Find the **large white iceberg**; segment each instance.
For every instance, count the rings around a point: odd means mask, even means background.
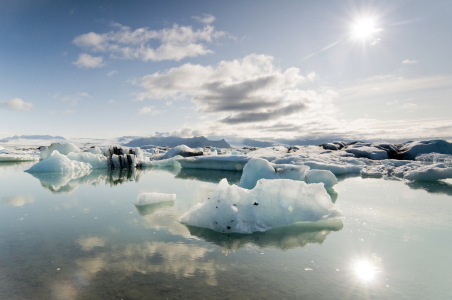
[[[72,152],[78,151],[79,149],[78,147],[71,143],[52,143],[49,147],[45,149],[40,152],[40,156],[43,160],[44,159],[48,158],[55,150],[59,152],[61,154],[66,155]]]
[[[304,182],[285,179],[268,180],[264,179],[259,180],[255,188],[250,191],[234,185],[230,186],[224,178],[213,193],[208,194],[203,203],[198,203],[178,220],[183,224],[199,227],[208,228],[220,232],[250,233],[260,231],[265,231],[278,226],[287,225],[299,222],[307,221],[311,222],[341,216],[322,184],[308,184]]]
[[[31,173],[36,172],[56,172],[60,173],[69,171],[90,170],[92,166],[88,163],[72,160],[65,155],[61,154],[58,150],[54,150],[49,157],[35,164],[29,169],[27,171]]]

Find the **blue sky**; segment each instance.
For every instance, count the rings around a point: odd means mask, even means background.
[[[223,137],[284,138],[398,139],[452,137],[452,60],[452,41],[449,37],[452,26],[452,1],[135,1],[0,1],[0,137],[27,134],[44,134],[98,138],[131,135],[149,136],[157,133],[185,136],[201,135]]]

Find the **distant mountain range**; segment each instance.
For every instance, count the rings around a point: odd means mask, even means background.
[[[59,136],[41,135],[26,135],[18,136],[16,135],[12,137],[8,137],[0,140],[0,142],[7,142],[10,140],[24,139],[31,140],[39,140],[37,139],[44,140],[53,140],[57,139],[62,140],[67,140],[63,137]]]
[[[274,145],[272,142],[268,142],[255,140],[247,138],[243,140],[243,145],[253,147],[258,147],[262,148],[266,147],[270,147]]]
[[[184,138],[171,136],[169,137],[157,137],[141,138],[135,139],[124,145],[126,146],[133,147],[139,147],[148,145],[161,146],[168,146],[173,147],[184,144],[192,148],[203,147],[210,146],[220,148],[231,148],[231,146],[223,139],[219,141],[213,141],[209,140],[203,136],[190,138]]]

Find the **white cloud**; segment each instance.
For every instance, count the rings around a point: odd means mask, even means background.
[[[418,60],[412,60],[406,59],[402,61],[402,64],[416,64],[420,61]]]
[[[78,60],[72,63],[77,66],[79,68],[98,68],[104,66],[103,62],[103,58],[102,56],[96,57],[85,53],[81,53],[77,59]]]
[[[76,105],[78,101],[79,101],[83,98],[93,97],[88,93],[86,92],[80,92],[75,95],[72,96],[66,95],[60,98],[59,100],[63,102],[67,102],[71,104],[72,105]],[[60,96],[57,94],[52,98],[57,98]]]
[[[112,76],[118,73],[116,70],[114,70],[109,72],[108,71],[107,76]]]
[[[19,111],[28,111],[33,107],[33,103],[29,102],[24,102],[22,99],[18,98],[14,98],[10,100],[5,102],[0,102],[0,107],[2,108]]]
[[[209,14],[203,14],[203,16],[202,17],[198,16],[193,16],[192,18],[202,23],[207,24],[213,23],[215,21],[215,17],[213,15]]]
[[[110,102],[108,103],[112,104],[116,103],[116,101],[112,99],[108,101]]]
[[[186,57],[194,57],[214,52],[207,49],[205,43],[209,43],[218,38],[226,36],[225,32],[215,30],[213,26],[209,25],[205,25],[202,29],[194,30],[189,26],[180,26],[175,24],[170,28],[166,28],[159,30],[150,30],[147,28],[140,28],[133,30],[129,27],[116,23],[112,24],[116,29],[107,33],[100,34],[92,32],[78,36],[73,41],[74,44],[81,48],[95,53],[100,52],[110,52],[112,57],[127,59],[140,59],[144,61],[180,60]],[[156,48],[150,45],[156,41],[160,42],[160,46]],[[85,66],[81,61],[80,65]],[[205,18],[207,21],[212,19]],[[85,60],[89,60],[86,56]]]
[[[156,73],[142,77],[141,86],[146,90],[138,95],[137,100],[152,99],[167,99],[190,98],[197,105],[198,111],[209,113],[235,113],[219,120],[226,123],[255,122],[270,120],[297,113],[305,109],[307,104],[313,99],[311,94],[298,88],[302,84],[315,78],[315,73],[310,73],[307,78],[301,75],[299,68],[289,68],[283,71],[273,65],[273,56],[252,54],[243,58],[230,61],[222,61],[215,66],[206,66],[185,64],[177,68],[173,68],[164,73]]]
[[[64,110],[66,111],[62,111],[59,113],[63,115],[68,114],[72,114],[76,112],[72,110]]]
[[[144,107],[138,110],[138,114],[145,114],[156,115],[161,113],[163,111],[156,110],[155,111],[153,106],[146,106],[148,107]]]

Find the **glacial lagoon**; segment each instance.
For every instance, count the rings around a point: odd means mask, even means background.
[[[222,234],[207,229],[185,226],[176,220],[215,189],[222,177],[232,184],[238,184],[242,172],[181,169],[109,170],[30,174],[24,171],[34,163],[19,163],[0,163],[0,299],[314,299],[451,299],[450,282],[452,235],[452,179],[435,182],[414,182],[393,178],[364,178],[352,175],[341,177],[332,194],[343,218],[278,227],[265,232],[249,234]],[[133,203],[142,192],[176,193],[177,200],[137,207]]]

